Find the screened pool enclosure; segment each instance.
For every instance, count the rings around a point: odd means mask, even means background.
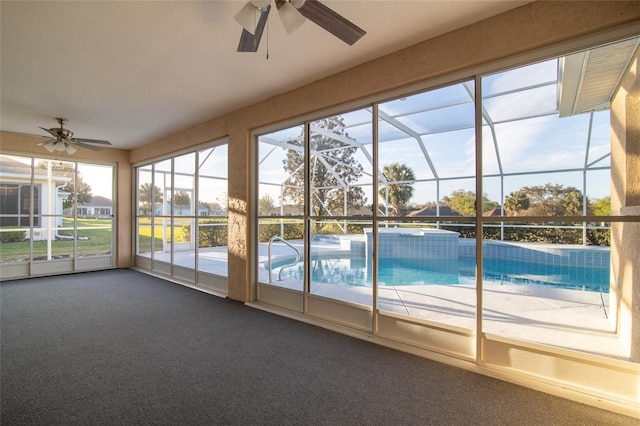
[[[631,39],[490,74],[472,76],[396,95],[372,104],[259,134],[257,161],[257,299],[261,302],[392,338],[462,357],[475,357],[474,336],[481,333],[624,359],[629,356],[629,347],[617,334],[615,292],[610,265],[611,226],[626,219],[611,211],[611,100],[638,44],[638,39]],[[445,329],[458,337],[443,343],[435,330]],[[399,324],[406,328],[425,326],[424,332],[405,332]]]

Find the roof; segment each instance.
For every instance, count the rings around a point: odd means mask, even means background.
[[[437,206],[431,205],[419,210],[414,211],[410,212],[407,216],[411,217],[432,216],[438,216]],[[448,206],[439,206],[439,216],[458,216],[460,215],[457,211],[453,210]]]
[[[93,196],[89,202],[83,203],[79,203],[78,206],[81,207],[112,207],[113,203],[112,200],[102,196]]]
[[[5,177],[9,177],[13,175],[17,178],[26,179],[30,179],[31,175],[31,165],[14,159],[6,155],[0,155],[0,176]],[[36,166],[33,170],[35,179],[40,180],[47,178],[47,172],[46,168]],[[53,176],[54,181],[68,181],[69,178],[61,176]]]

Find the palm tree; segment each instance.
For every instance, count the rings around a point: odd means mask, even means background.
[[[178,206],[180,210],[178,214],[181,215],[183,214],[183,206],[189,206],[191,202],[191,201],[190,197],[188,193],[184,191],[177,191],[174,196],[174,198],[172,201],[173,207],[175,212],[175,207]]]
[[[138,198],[140,205],[141,214],[150,215],[152,203],[154,205],[161,204],[163,200],[162,192],[160,188],[156,186],[153,186],[149,183],[144,183],[139,187],[138,192]]]
[[[507,197],[504,202],[504,206],[507,211],[512,215],[516,216],[522,211],[527,210],[530,206],[530,200],[526,192],[521,190],[510,193]]]
[[[379,194],[391,207],[394,214],[398,214],[402,208],[404,208],[413,195],[414,190],[413,185],[415,178],[413,170],[404,164],[393,163],[383,167],[382,172],[387,181],[386,185],[380,185]]]

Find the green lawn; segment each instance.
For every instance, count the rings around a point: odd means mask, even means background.
[[[88,229],[78,229],[77,233],[79,238],[76,242],[76,254],[80,256],[99,255],[111,253],[112,247],[112,220],[96,219],[78,219],[77,224],[77,228],[90,228]],[[28,261],[30,257],[30,240],[18,242],[3,242],[0,246],[0,262]],[[72,256],[74,252],[74,240],[55,240],[51,242],[51,256]],[[47,241],[33,241],[33,259],[38,260],[47,257],[48,245]],[[73,230],[59,230],[59,235],[64,236],[72,236]],[[63,227],[71,227],[73,222],[71,220],[63,219]]]
[[[163,237],[163,233],[166,229],[166,238],[167,242],[171,242],[171,238],[172,240],[170,221],[166,220],[166,225],[163,229],[163,220],[160,218],[155,218],[154,229],[153,233],[155,238],[160,240],[161,243]],[[181,220],[179,219],[175,219],[173,229],[173,237],[176,242],[185,242],[189,241],[188,235],[185,240],[184,229],[184,225],[190,225],[191,221],[190,219]],[[147,218],[139,218],[138,221],[139,226],[138,229],[138,235],[141,237],[151,238],[151,220]]]

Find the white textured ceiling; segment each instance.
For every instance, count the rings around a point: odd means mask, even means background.
[[[0,5],[1,28],[0,41],[0,130],[45,136],[38,127],[58,127],[53,117],[64,117],[77,138],[109,139],[116,148],[132,148],[184,129],[214,117],[284,92],[424,40],[520,6],[530,1],[454,1],[322,1],[328,6],[368,32],[366,36],[350,47],[308,20],[293,35],[287,36],[274,8],[258,53],[236,53],[242,28],[232,18],[245,1],[90,1],[2,1]]]

